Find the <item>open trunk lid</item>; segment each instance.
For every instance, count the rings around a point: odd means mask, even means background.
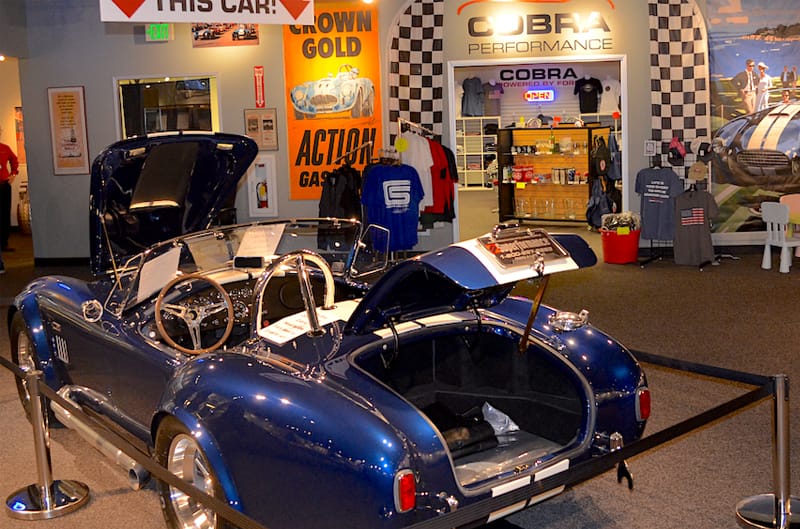
[[[594,265],[597,261],[595,254],[584,240],[575,235],[551,235],[541,229],[526,228],[514,225],[497,227],[491,234],[453,244],[442,250],[427,253],[401,263],[394,267],[375,284],[365,296],[350,318],[346,330],[356,334],[369,333],[395,322],[411,320],[427,316],[469,309],[490,307],[502,301],[519,281]]]

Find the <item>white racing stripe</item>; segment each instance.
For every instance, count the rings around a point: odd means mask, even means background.
[[[800,105],[778,105],[763,118],[756,127],[745,147],[746,150],[776,150],[781,134],[788,123],[800,110]]]
[[[559,494],[565,490],[566,486],[562,485],[525,500],[513,504],[493,512],[488,517],[487,523],[500,519],[527,507],[546,500]],[[538,481],[557,474],[569,469],[570,463],[570,459],[565,459],[554,465],[534,474],[534,481]],[[530,476],[496,487],[492,488],[492,496],[495,497],[529,485],[531,481]]]

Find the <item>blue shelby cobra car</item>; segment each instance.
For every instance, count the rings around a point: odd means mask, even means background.
[[[320,114],[335,114],[349,111],[351,117],[355,118],[372,116],[374,112],[375,96],[375,88],[371,79],[359,76],[359,70],[349,65],[342,65],[336,75],[332,75],[315,81],[309,81],[296,86],[290,90],[290,94],[296,119],[313,118]]]
[[[757,112],[733,119],[718,130],[712,143],[713,151],[713,161],[712,168],[714,181],[718,183],[727,183],[745,187],[754,186],[782,193],[795,193],[800,191],[800,103],[782,103]]]
[[[650,409],[650,395],[642,368],[624,347],[588,323],[586,314],[560,312],[539,303],[548,275],[595,264],[596,257],[581,238],[500,225],[491,233],[386,267],[387,233],[352,221],[329,219],[278,221],[217,227],[213,225],[257,150],[248,138],[222,134],[171,134],[122,141],[103,152],[92,167],[92,281],[56,276],[35,279],[16,298],[8,317],[13,359],[25,370],[41,369],[47,385],[138,446],[179,477],[270,528],[402,528],[513,491],[546,477],[570,472],[574,464],[641,438]],[[171,528],[221,528],[228,522],[176,488],[158,482],[165,518]],[[475,512],[458,526],[475,526],[502,517],[560,492],[562,485],[506,507]],[[52,416],[105,449],[94,434],[61,406],[52,405]],[[509,295],[516,283],[531,279],[540,283],[534,300]],[[136,481],[147,477],[135,462],[117,458]],[[19,383],[22,404],[30,406],[28,389]]]

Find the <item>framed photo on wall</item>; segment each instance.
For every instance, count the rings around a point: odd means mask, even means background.
[[[90,170],[90,164],[87,135],[84,90],[82,86],[48,88],[48,99],[54,171],[55,175],[80,174],[88,174]]]
[[[277,129],[276,108],[265,108],[263,109],[248,109],[244,111],[246,135],[256,141],[260,150],[278,150],[278,144]]]
[[[259,154],[255,159],[249,168],[247,177],[249,213],[250,217],[274,217],[278,215],[277,206],[277,196],[275,166],[275,155]]]

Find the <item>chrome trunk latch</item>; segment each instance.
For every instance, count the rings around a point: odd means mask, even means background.
[[[444,514],[448,512],[454,512],[458,507],[459,503],[457,499],[453,496],[449,495],[445,492],[441,492],[436,495],[436,498],[442,502],[443,506],[434,510],[439,514]]]

